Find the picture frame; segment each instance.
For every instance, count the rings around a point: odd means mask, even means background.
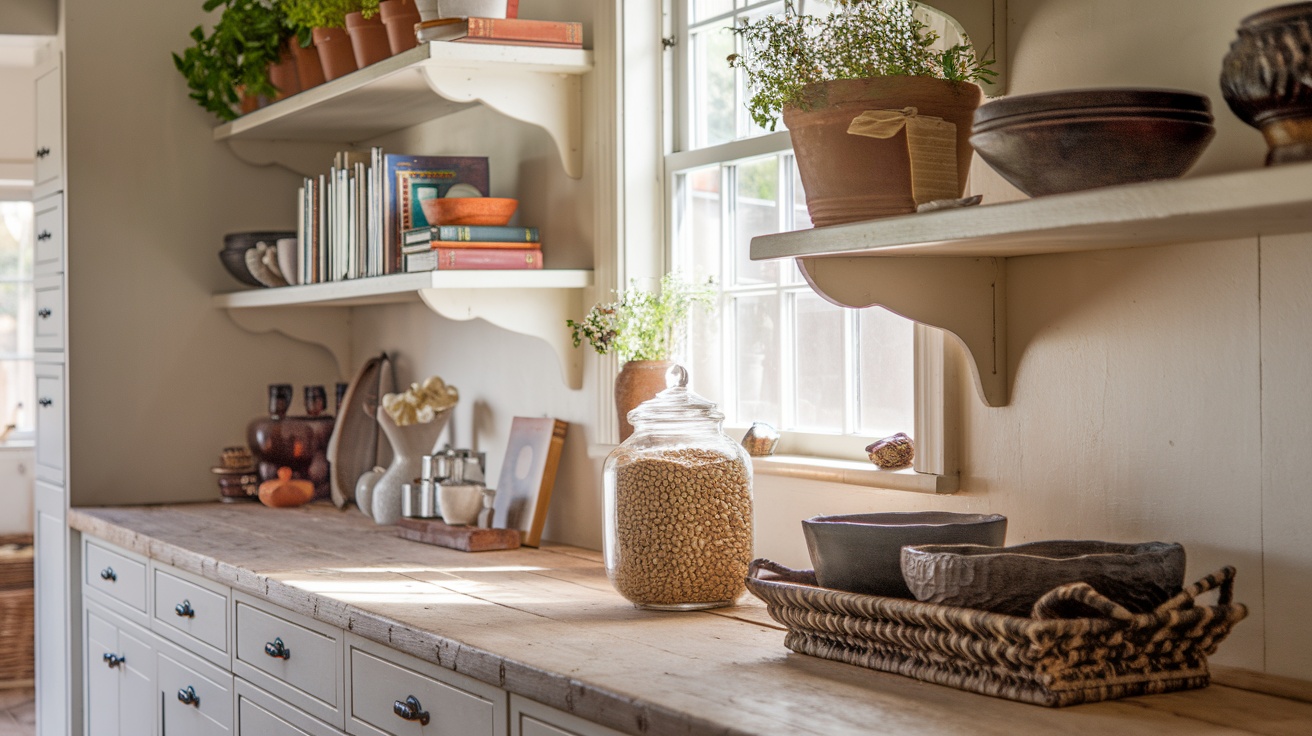
[[[521,545],[539,547],[568,426],[567,422],[547,417],[513,417],[494,502],[493,527],[517,529],[521,532]]]

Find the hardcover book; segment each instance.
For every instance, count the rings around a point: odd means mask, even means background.
[[[388,154],[384,156],[385,179],[384,206],[386,214],[384,256],[388,274],[401,269],[400,248],[405,230],[430,226],[419,203],[424,199],[444,196],[456,184],[472,185],[483,197],[489,195],[489,171],[487,157],[415,156]]]
[[[415,244],[403,245],[401,250],[402,254],[409,254],[425,252],[435,249],[455,249],[468,250],[472,249],[485,250],[493,249],[502,250],[540,250],[540,244],[524,242],[457,242],[435,241],[426,241]]]
[[[404,255],[405,271],[409,273],[436,270],[540,270],[543,266],[541,249],[439,248]]]
[[[403,242],[406,246],[432,242],[496,242],[500,243],[519,242],[525,244],[540,243],[540,234],[538,228],[506,226],[469,226],[444,225],[427,228],[418,228],[407,230],[404,235]]]
[[[415,27],[419,42],[432,41],[480,40],[492,42],[529,42],[541,44],[559,44],[568,47],[581,48],[583,42],[582,23],[570,21],[549,21],[508,18],[500,19],[471,17],[467,18],[444,18],[422,22]]]

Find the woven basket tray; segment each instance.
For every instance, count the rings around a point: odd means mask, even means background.
[[[33,588],[0,590],[0,660],[0,686],[15,686],[30,683],[34,676],[34,651]]]
[[[0,535],[0,590],[15,588],[29,588],[33,586],[33,554],[32,545],[33,539],[31,535]]]
[[[1148,614],[1133,614],[1083,582],[1060,586],[1039,600],[1030,619],[959,607],[838,591],[816,586],[813,572],[793,570],[760,558],[752,563],[747,582],[749,590],[767,604],[769,614],[788,629],[784,644],[793,651],[898,674],[977,693],[1046,706],[1060,706],[1203,687],[1210,684],[1206,658],[1247,613],[1246,607],[1231,601],[1235,569],[1229,566],[1195,583]],[[1194,604],[1196,596],[1219,587],[1217,605]],[[1062,618],[1072,608],[1097,612],[1097,617]]]

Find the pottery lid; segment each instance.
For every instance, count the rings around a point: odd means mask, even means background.
[[[688,372],[682,365],[674,364],[666,372],[666,388],[651,399],[640,404],[627,414],[629,422],[635,426],[646,423],[703,421],[718,424],[723,421],[724,415],[716,409],[716,404],[687,389]]]
[[[1002,118],[1041,117],[1045,119],[1080,118],[1091,116],[1183,116],[1203,122],[1211,122],[1210,99],[1204,95],[1181,90],[1124,88],[1106,88],[1102,89],[1075,89],[1005,97],[983,104],[975,111],[974,122],[976,128],[986,124],[997,124]]]

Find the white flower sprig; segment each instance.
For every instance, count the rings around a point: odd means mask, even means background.
[[[421,385],[416,383],[403,393],[387,393],[382,398],[382,407],[397,426],[431,423],[436,417],[438,412],[448,409],[457,403],[459,396],[458,390],[453,386],[447,386],[439,376],[431,376]]]

